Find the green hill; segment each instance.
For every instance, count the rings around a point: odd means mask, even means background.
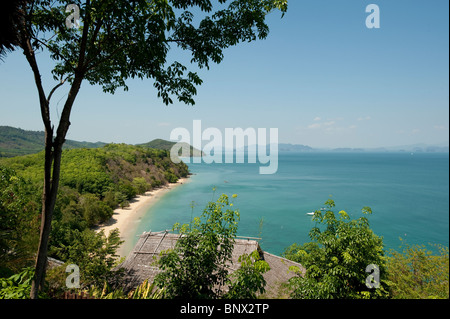
[[[166,150],[170,152],[171,147],[177,143],[175,142],[169,141],[161,139],[155,139],[147,143],[139,144],[136,145],[149,148],[160,149]],[[201,151],[186,143],[180,143],[190,147],[190,156],[193,157],[199,157],[203,155],[202,151]]]
[[[103,202],[112,208],[108,210],[111,214],[95,213],[97,217],[89,219],[88,224],[91,226],[97,223],[108,219],[117,205],[122,205],[137,195],[158,187],[171,183],[177,182],[179,178],[189,176],[187,164],[171,162],[168,151],[123,144],[109,144],[99,148],[67,149],[63,151],[61,165],[60,192],[58,196],[70,196],[65,201],[58,200],[57,205],[70,206],[71,202],[81,204],[88,195],[90,206],[95,207],[94,202]],[[29,184],[34,186],[40,193],[43,178],[44,150],[39,153],[0,159],[0,168],[6,167],[13,170]]]
[[[12,157],[37,153],[45,149],[45,133],[42,131],[33,131],[25,130],[8,126],[0,126],[0,157]],[[65,149],[90,148],[97,148],[102,147],[108,143],[101,142],[92,143],[90,142],[82,142],[71,140],[66,140],[63,147]],[[171,147],[177,143],[161,139],[155,139],[150,142],[136,145],[139,146],[156,149],[160,149],[170,151]],[[190,155],[195,157],[202,156],[202,152],[187,144],[186,144],[190,149]]]
[[[42,131],[30,131],[8,126],[0,126],[0,157],[12,157],[17,156],[37,153],[43,150],[45,146],[45,133]],[[106,145],[106,143],[98,142],[94,143],[86,142],[81,142],[70,140],[66,140],[64,147],[65,149],[86,148],[97,148]]]
[[[159,149],[150,149],[143,147],[124,144],[108,144],[99,148],[67,149],[63,151],[61,166],[61,184],[76,189],[81,193],[85,192],[94,193],[100,197],[110,188],[125,183],[130,183],[136,178],[144,178],[147,184],[147,190],[172,182],[176,182],[179,178],[188,176],[188,167],[183,163],[176,164],[172,162],[167,151]],[[0,159],[0,164],[13,169],[21,176],[33,182],[38,183],[43,179],[44,151],[34,154]]]
[[[113,231],[106,240],[105,234],[96,232],[91,228],[103,222],[110,221],[116,207],[126,207],[135,196],[171,183],[177,182],[179,178],[190,175],[186,163],[172,163],[168,151],[123,144],[109,144],[99,148],[63,149],[62,158],[60,183],[52,220],[52,226],[49,243],[49,256],[66,262],[71,261],[79,264],[80,260],[73,260],[74,256],[87,261],[99,256],[99,261],[87,268],[95,270],[95,276],[99,275],[97,271],[106,265],[106,256],[112,255],[111,247],[116,247],[120,239],[117,230]],[[33,264],[39,240],[39,226],[41,218],[43,176],[44,172],[44,150],[35,154],[0,159],[0,280],[3,275]]]

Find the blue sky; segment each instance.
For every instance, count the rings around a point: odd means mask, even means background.
[[[192,120],[201,120],[203,128],[215,127],[223,131],[226,127],[279,128],[279,142],[309,145],[315,147],[368,147],[391,146],[421,143],[436,144],[448,141],[449,131],[449,15],[449,2],[445,0],[424,1],[402,0],[290,0],[288,11],[282,20],[278,11],[269,16],[270,34],[266,40],[243,44],[226,50],[224,62],[199,72],[204,82],[198,89],[195,107],[175,102],[172,106],[165,106],[157,97],[151,80],[129,80],[129,92],[118,90],[115,95],[103,93],[101,88],[84,82],[73,109],[68,139],[77,140],[132,143],[143,143],[156,138],[169,139],[171,130],[182,126],[192,131]],[[18,51],[8,55],[0,65],[0,125],[8,125],[31,130],[43,130],[37,95],[32,73],[23,55]],[[377,29],[366,29],[366,6],[372,2],[380,7],[381,28]],[[67,85],[59,89],[52,99],[52,114],[55,124],[68,90]],[[50,76],[51,64],[42,53],[38,60],[47,93],[54,84]],[[174,53],[174,59],[184,59]]]

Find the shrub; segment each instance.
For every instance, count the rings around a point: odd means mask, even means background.
[[[402,252],[391,250],[387,260],[388,278],[391,284],[391,290],[392,298],[399,299],[449,299],[449,247],[437,246],[438,253],[434,253],[422,245],[418,245],[412,246],[402,243]]]

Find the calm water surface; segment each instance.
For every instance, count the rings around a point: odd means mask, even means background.
[[[371,227],[377,235],[382,236],[386,249],[396,248],[400,245],[399,236],[411,244],[440,244],[448,246],[449,238],[449,155],[428,153],[305,153],[280,153],[278,172],[272,175],[259,175],[259,164],[188,164],[192,174],[191,181],[169,192],[151,208],[140,222],[133,240],[137,241],[136,235],[148,230],[157,231],[171,228],[175,222],[185,223],[190,221],[192,215],[199,216],[207,203],[224,193],[228,195],[237,194],[234,205],[240,212],[239,235],[255,237],[262,237],[261,247],[272,254],[281,254],[285,248],[293,243],[303,243],[309,241],[308,232],[314,225],[307,213],[320,208],[327,199],[332,198],[336,204],[335,211],[344,210],[355,218],[361,216],[361,207],[368,206],[372,208],[373,213],[369,218]]]

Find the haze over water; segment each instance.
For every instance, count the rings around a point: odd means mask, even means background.
[[[334,211],[345,210],[353,219],[362,216],[361,209],[365,206],[371,206],[373,213],[369,218],[370,226],[377,235],[382,236],[386,249],[397,249],[400,244],[399,236],[410,244],[440,244],[448,246],[449,240],[449,154],[433,153],[280,153],[278,171],[272,175],[259,175],[260,164],[188,164],[192,174],[191,181],[169,192],[150,208],[137,227],[136,235],[148,230],[157,231],[171,228],[175,222],[188,223],[192,216],[200,216],[208,201],[217,199],[223,192],[228,195],[237,194],[237,198],[233,199],[234,207],[240,210],[241,217],[238,234],[244,236],[261,237],[261,248],[273,254],[281,254],[285,248],[295,242],[299,244],[310,241],[308,234],[314,224],[307,213],[323,207],[324,202],[330,198],[334,200],[336,204]],[[193,211],[191,206],[194,201]]]

